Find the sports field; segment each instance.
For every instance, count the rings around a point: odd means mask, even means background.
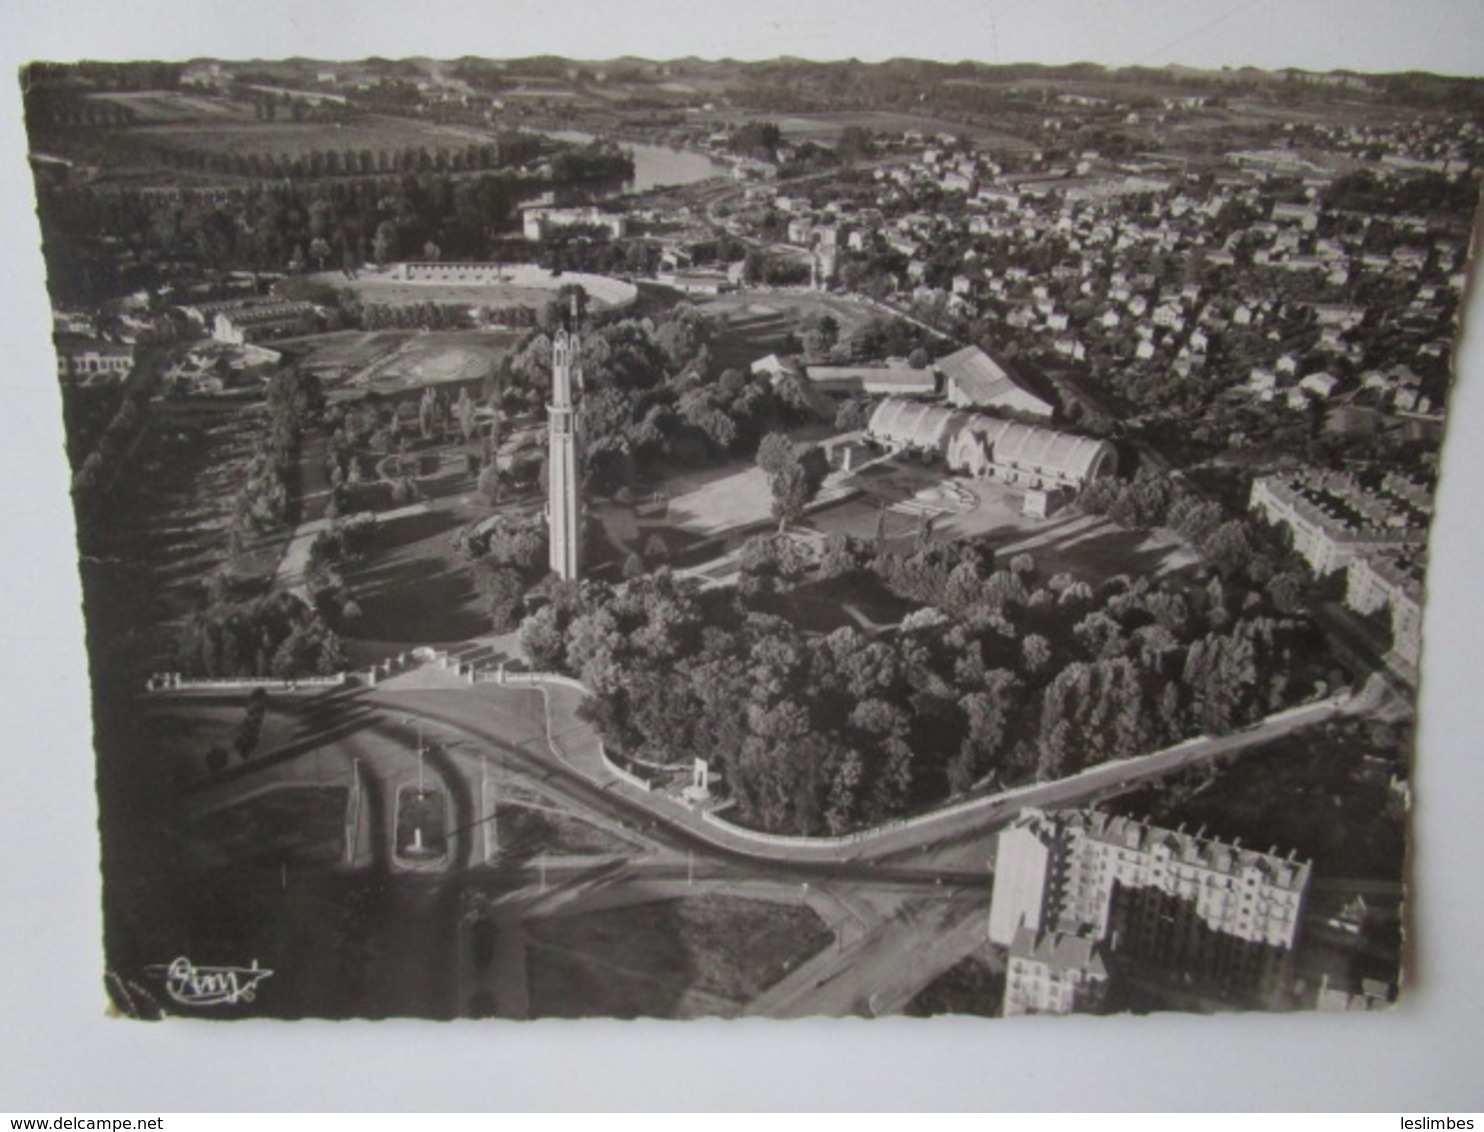
[[[293,344],[304,350],[300,366],[317,374],[329,390],[393,393],[435,384],[479,380],[492,371],[519,339],[519,332],[500,330],[418,332],[414,331],[340,332],[298,340]]]
[[[585,289],[592,310],[628,306],[636,300],[637,290],[633,284],[611,277],[574,272],[555,273],[530,264],[509,264],[500,266],[497,277],[486,279],[487,269],[481,266],[470,280],[424,280],[403,278],[397,265],[365,269],[349,280],[337,271],[308,275],[308,281],[354,292],[365,304],[403,305],[429,303],[456,304],[490,308],[544,308],[566,284],[577,284]]]

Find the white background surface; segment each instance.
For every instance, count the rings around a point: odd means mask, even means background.
[[[1484,543],[1484,306],[1476,290],[1454,398],[1431,568],[1414,850],[1417,895],[1415,985],[1392,1015],[982,1021],[977,1019],[712,1023],[138,1023],[104,1019],[89,708],[72,525],[40,253],[14,77],[26,60],[487,55],[809,57],[879,59],[906,54],[950,60],[1339,67],[1484,75],[1484,3],[1264,0],[1255,3],[926,0],[911,2],[576,3],[284,3],[52,3],[12,0],[0,6],[0,45],[11,76],[0,82],[1,436],[6,481],[0,494],[0,943],[0,1112],[628,1108],[1145,1109],[1358,1109],[1436,1112],[1484,1107],[1479,1045],[1484,1039],[1481,811],[1484,777],[1484,619],[1476,582]]]

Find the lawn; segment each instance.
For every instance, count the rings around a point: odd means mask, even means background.
[[[769,520],[771,516],[772,494],[766,475],[751,462],[736,462],[727,466],[725,472],[693,487],[687,487],[683,481],[677,484],[667,481],[666,486],[671,491],[666,518],[672,525],[694,534],[709,536],[735,528]]]
[[[508,270],[502,268],[500,281],[423,281],[402,279],[390,268],[366,267],[353,278],[348,279],[339,271],[330,271],[306,277],[307,282],[353,292],[367,305],[452,304],[541,310],[555,298],[561,287],[572,280],[565,275],[524,264],[510,264]],[[606,276],[587,276],[585,286],[591,308],[596,311],[635,300],[635,290],[631,284]],[[521,332],[504,332],[516,337]]]
[[[674,1017],[690,992],[740,1008],[830,942],[831,935],[810,909],[731,897],[705,896],[544,920],[530,924],[529,968],[533,1014],[540,1016]]]
[[[442,332],[418,335],[405,342],[391,355],[360,372],[352,379],[357,385],[385,394],[448,382],[466,382],[479,380],[492,373],[500,361],[514,345],[520,335],[510,331],[487,330]]]
[[[941,974],[918,993],[904,1008],[903,1013],[911,1017],[929,1017],[943,1015],[970,1015],[986,1017],[1000,1017],[1006,978],[1002,964],[993,964],[980,954],[974,954],[964,958]]]
[[[178,773],[182,782],[204,779],[208,772],[207,753],[216,746],[229,753],[228,767],[240,764],[231,744],[246,714],[250,693],[247,689],[204,698],[146,700],[136,717],[132,746],[137,771],[158,777],[159,782],[171,781]],[[302,704],[287,700],[276,704],[271,692],[257,743],[249,755],[249,760],[289,743],[303,726]]]
[[[501,800],[498,810],[498,841],[503,856],[528,859],[539,853],[548,856],[591,856],[615,854],[634,848],[630,843],[590,823],[568,815],[511,803],[506,797]]]
[[[841,533],[873,543],[883,528],[888,548],[897,553],[909,551],[926,521],[933,542],[976,539],[1006,558],[1028,552],[1046,578],[1064,572],[1093,584],[1116,574],[1138,576],[1166,574],[1198,564],[1198,558],[1171,532],[1128,530],[1106,519],[1066,509],[1044,520],[1022,514],[1023,491],[1000,483],[947,475],[942,468],[901,459],[870,465],[847,481],[847,486],[861,489],[858,496],[808,514],[805,525],[824,534]],[[973,499],[967,507],[947,498],[941,487],[945,482]]]
[[[294,353],[301,368],[314,373],[331,388],[377,361],[390,356],[405,342],[416,335],[416,331],[386,331],[366,332],[353,330],[333,332],[280,342],[281,347]]]
[[[286,785],[277,787],[196,821],[187,833],[192,849],[183,856],[196,866],[248,861],[282,863],[290,867],[335,865],[343,855],[348,792],[344,787]]]
[[[457,458],[444,461],[442,475],[417,482],[426,499],[420,504],[399,509],[395,517],[381,521],[365,559],[345,569],[345,579],[363,612],[351,635],[357,639],[394,643],[457,642],[488,630],[489,622],[474,587],[468,564],[457,554],[451,539],[457,529],[491,514],[491,508],[474,490],[474,484]]]

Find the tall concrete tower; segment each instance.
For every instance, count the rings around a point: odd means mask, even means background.
[[[581,387],[580,336],[584,295],[577,289],[571,293],[568,305],[562,309],[553,342],[553,373],[551,402],[548,406],[549,424],[548,480],[549,484],[548,517],[551,571],[564,580],[576,580],[581,566],[582,515],[579,493],[577,440],[575,426],[574,390]]]

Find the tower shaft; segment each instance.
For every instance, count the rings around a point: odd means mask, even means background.
[[[549,482],[548,515],[551,571],[564,580],[576,580],[581,564],[581,523],[573,390],[577,383],[578,335],[563,328],[556,332],[553,345],[552,401],[548,406],[549,426],[548,476]]]

